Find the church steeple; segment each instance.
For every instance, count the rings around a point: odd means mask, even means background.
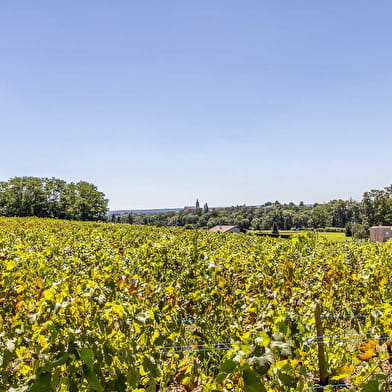
[[[196,209],[197,211],[200,207],[198,199],[196,201]]]

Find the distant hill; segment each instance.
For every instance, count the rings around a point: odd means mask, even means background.
[[[110,211],[106,214],[109,215],[120,215],[132,213],[135,214],[153,214],[169,212],[178,212],[183,209],[181,208],[167,208],[165,209],[150,209],[130,210],[116,210]]]

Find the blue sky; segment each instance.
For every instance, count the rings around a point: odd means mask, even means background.
[[[197,197],[211,206],[263,203],[267,201],[321,202],[338,198],[359,200],[364,191],[391,185],[392,65],[392,2],[382,0],[274,1],[196,1],[77,0],[58,1],[23,0],[0,3],[0,180],[17,176],[57,177],[70,181],[86,180],[97,185],[110,200],[110,209],[179,207],[193,203]]]

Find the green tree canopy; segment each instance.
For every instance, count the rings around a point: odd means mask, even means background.
[[[31,216],[68,219],[77,220],[100,220],[105,219],[108,201],[103,193],[99,191],[95,185],[83,181],[68,184],[62,180],[54,178],[16,177],[8,181],[0,182],[0,214],[7,216]]]
[[[364,193],[362,204],[363,212],[365,219],[365,221],[368,226],[383,225],[392,225],[392,185],[381,190],[373,190]]]

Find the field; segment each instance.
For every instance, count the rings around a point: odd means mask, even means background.
[[[241,234],[226,234],[112,224],[82,223],[53,220],[0,218],[0,391],[22,392],[59,391],[159,391],[178,390],[274,392],[320,390],[320,378],[326,377],[324,390],[387,391],[391,382],[392,290],[392,244],[374,244],[351,241],[333,242],[319,236],[301,233],[285,240]],[[320,317],[315,317],[316,308],[322,309]],[[324,366],[321,353],[326,353]]]
[[[348,237],[344,234],[346,233],[332,232],[319,232],[316,234],[320,237],[322,237],[332,241],[348,241],[352,240],[352,237]]]

